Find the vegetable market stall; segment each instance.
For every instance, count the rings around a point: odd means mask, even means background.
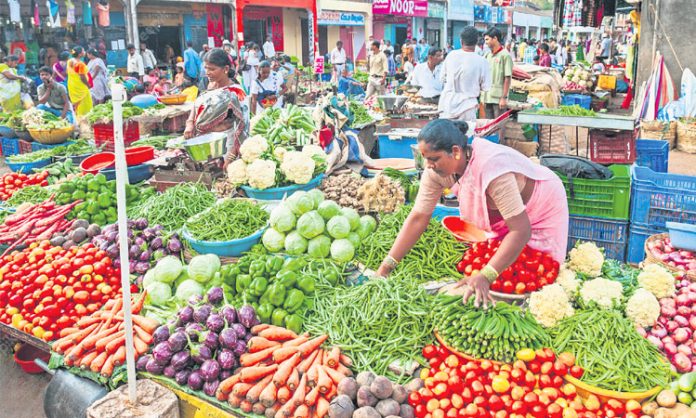
[[[180,105],[169,105],[163,108],[147,109],[143,114],[133,117],[132,120],[139,123],[143,132],[160,133],[168,134],[173,133],[180,133],[184,131],[187,119],[193,106],[193,102],[188,102]]]

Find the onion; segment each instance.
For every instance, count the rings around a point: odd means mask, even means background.
[[[681,353],[674,354],[673,362],[680,373],[685,373],[692,370],[692,362],[688,357]]]
[[[689,304],[689,297],[685,294],[681,293],[683,294],[679,294],[676,298],[676,302],[677,306],[688,306]]]
[[[677,347],[677,351],[683,354],[688,356],[692,356],[692,352],[691,348],[687,345],[683,344],[681,344]]]
[[[678,315],[674,317],[674,321],[678,323],[679,325],[679,327],[685,327],[689,326],[689,322],[686,317],[685,317],[681,315]]]
[[[667,244],[665,244],[663,248],[665,253],[671,253],[675,250],[674,249],[671,245]]]
[[[675,321],[668,321],[666,325],[666,328],[669,333],[673,333],[680,325]]]
[[[694,254],[688,251],[682,250],[680,252],[679,250],[679,255],[683,258],[694,258]]]
[[[677,354],[677,348],[675,344],[671,343],[665,343],[663,340],[664,345],[664,349],[663,347],[665,353],[670,356],[673,356]]]
[[[675,332],[674,330],[673,336],[675,343],[683,343],[687,341],[690,338],[691,334],[690,330],[686,328],[678,328]]]
[[[646,330],[642,327],[638,326],[636,326],[636,329],[639,334],[643,337],[646,338],[648,334],[647,334]]]
[[[667,330],[661,324],[657,324],[651,329],[650,334],[658,338],[665,338],[667,335]]]
[[[663,338],[662,339],[663,343],[668,344],[668,343],[673,344],[675,344],[675,342],[672,336],[667,336]]]
[[[696,316],[691,316],[689,319],[689,324],[692,330],[696,330]]]
[[[689,287],[689,290],[693,292],[696,292],[696,282],[692,283],[685,279],[681,281],[683,282],[687,282]]]
[[[661,316],[667,319],[674,317],[676,314],[676,310],[674,307],[670,306],[665,306],[661,307]]]
[[[660,349],[662,349],[664,348],[664,344],[663,343],[659,338],[654,335],[649,335],[647,338],[650,342]]]

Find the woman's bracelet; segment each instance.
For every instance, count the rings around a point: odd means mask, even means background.
[[[490,264],[488,264],[482,268],[480,272],[487,280],[490,283],[492,283],[498,278],[499,274]]]
[[[387,265],[391,268],[393,269],[397,267],[398,263],[398,262],[394,257],[387,255],[383,261],[383,263]]]

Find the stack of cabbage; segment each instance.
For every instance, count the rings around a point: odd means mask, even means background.
[[[590,89],[594,84],[594,78],[591,72],[587,70],[580,66],[569,67],[565,72],[564,79],[568,83],[573,83],[584,88]]]
[[[361,216],[353,208],[343,208],[333,201],[324,199],[324,194],[316,189],[308,192],[300,191],[294,193],[272,211],[270,217],[270,228],[265,231],[262,240],[264,247],[271,252],[283,252],[289,255],[301,255],[305,253],[314,258],[326,258],[330,256],[335,261],[343,263],[353,260],[356,250],[364,239],[376,229],[376,220],[369,215]]]

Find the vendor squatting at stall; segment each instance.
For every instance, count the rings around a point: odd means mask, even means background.
[[[476,307],[483,301],[484,308],[490,299],[489,292],[490,285],[502,271],[513,263],[527,244],[532,248],[548,250],[556,261],[563,262],[567,243],[569,216],[564,186],[559,178],[548,168],[535,164],[521,154],[508,147],[493,143],[481,138],[474,138],[471,148],[467,148],[467,123],[439,119],[431,122],[422,129],[418,137],[418,147],[427,163],[414,206],[388,255],[382,263],[377,273],[385,277],[395,268],[397,264],[415,244],[425,230],[440,196],[447,187],[458,196],[460,216],[483,230],[491,232],[502,240],[499,250],[479,273],[459,281],[458,286],[469,286],[463,297],[465,301],[475,294]]]

